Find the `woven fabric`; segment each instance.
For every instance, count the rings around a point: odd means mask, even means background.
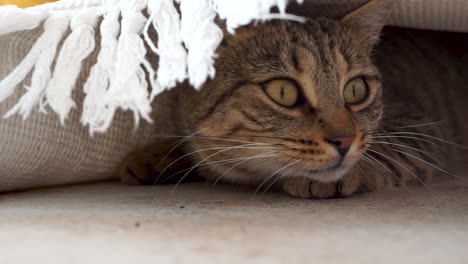
[[[451,31],[468,32],[468,0],[396,0],[397,3],[388,24],[399,26],[422,29],[442,30]],[[367,0],[304,0],[303,5],[291,5],[289,9],[293,13],[311,17],[326,16],[340,17],[369,1]]]
[[[445,30],[464,32],[468,32],[468,1],[464,0],[408,0],[406,1],[402,1],[397,6],[389,23],[395,25],[406,27],[420,28],[422,29]]]
[[[25,122],[18,116],[14,116],[8,119],[0,119],[0,191],[8,191],[20,189],[108,179],[116,176],[120,162],[128,152],[151,141],[152,137],[152,125],[142,122],[137,130],[133,129],[134,124],[132,114],[120,112],[116,115],[112,125],[106,133],[90,137],[88,129],[80,125],[80,117],[81,109],[74,109],[63,127],[61,126],[57,115],[52,113],[47,115],[34,111]],[[26,54],[36,38],[41,34],[40,30],[16,33],[0,37],[0,79],[7,75],[21,60]],[[97,54],[93,54],[85,62],[74,97],[77,102],[83,102],[82,85]],[[4,115],[18,100],[20,96],[24,93],[24,89],[17,89],[14,95],[0,105],[0,115]],[[29,78],[23,83],[29,83]],[[83,104],[77,103],[78,107]]]
[[[64,127],[60,125],[57,115],[53,114],[45,115],[35,110],[26,122],[17,116],[0,120],[0,191],[8,191],[20,189],[108,179],[116,176],[119,164],[127,153],[153,140],[153,125],[141,121],[139,129],[134,132],[132,116],[128,113],[119,112],[115,117],[111,127],[105,134],[100,134],[90,137],[87,128],[81,126],[80,121],[81,108],[73,110]],[[460,31],[468,32],[468,0],[409,0],[400,2],[390,20],[390,24],[417,28]],[[27,53],[37,37],[41,34],[40,29],[26,32],[14,33],[0,37],[0,79],[4,78],[21,60]],[[297,14],[312,16],[324,15],[338,17],[363,4],[366,0],[307,0],[301,8],[290,7]],[[81,106],[83,101],[82,86],[91,66],[95,62],[96,51],[85,62],[73,99]],[[24,92],[23,85],[13,95],[0,105],[0,115],[3,115],[14,106]],[[29,83],[29,77],[23,83]]]

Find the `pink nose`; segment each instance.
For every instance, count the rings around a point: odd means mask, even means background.
[[[341,155],[343,156],[347,153],[355,138],[355,135],[350,135],[352,136],[339,136],[330,138],[326,138],[325,141],[333,145],[335,145]]]

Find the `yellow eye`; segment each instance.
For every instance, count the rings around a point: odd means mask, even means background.
[[[265,91],[273,100],[279,104],[287,107],[291,107],[297,103],[299,97],[299,93],[297,89],[296,85],[289,81],[285,80],[274,80],[267,83],[265,87]]]
[[[356,104],[360,103],[366,99],[368,91],[365,83],[363,79],[361,78],[357,78],[352,80],[348,83],[344,89],[343,93],[343,97],[346,103],[349,104]]]

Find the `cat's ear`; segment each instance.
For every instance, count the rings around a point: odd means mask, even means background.
[[[359,8],[350,13],[340,20],[341,22],[350,26],[354,32],[361,35],[367,39],[369,44],[373,45],[379,38],[380,33],[388,18],[391,12],[395,2],[395,0],[371,0]]]

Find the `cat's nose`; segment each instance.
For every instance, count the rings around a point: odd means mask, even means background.
[[[333,145],[338,149],[339,153],[343,156],[348,152],[355,138],[355,135],[348,135],[346,136],[340,136],[325,138],[325,141]]]

